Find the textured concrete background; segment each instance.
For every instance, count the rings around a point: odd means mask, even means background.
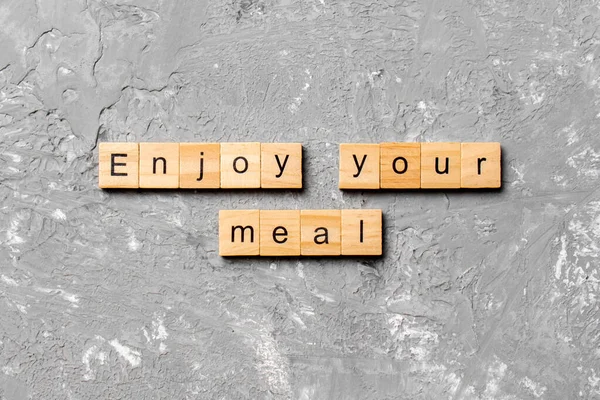
[[[0,0],[0,399],[600,399],[600,275],[597,270],[600,253],[600,10],[598,1],[506,0],[419,1],[267,0],[146,1]],[[97,142],[102,141],[163,141],[303,141],[305,148],[305,188],[302,192],[242,191],[100,191],[97,186]],[[385,256],[380,259],[221,259],[217,254],[217,214],[219,209],[254,208],[382,208],[385,216]],[[503,191],[340,192],[337,188],[337,143],[365,141],[501,141],[504,151]]]

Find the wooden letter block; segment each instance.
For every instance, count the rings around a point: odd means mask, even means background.
[[[357,210],[341,210],[342,222],[342,248],[341,255],[354,255],[377,256],[382,254],[382,214],[381,210],[374,210],[361,209]]]
[[[421,188],[438,188],[443,189],[460,188],[461,182],[461,147],[460,143],[421,143]]]
[[[501,148],[500,143],[461,143],[461,188],[501,188]]]
[[[180,178],[179,187],[193,189],[216,188],[220,188],[220,144],[216,143],[180,143]]]
[[[260,256],[300,256],[300,210],[260,210]]]
[[[140,168],[139,173],[139,188],[179,188],[179,143],[139,143]]]
[[[341,252],[341,214],[340,210],[301,210],[301,255],[306,256],[339,256]]]
[[[260,188],[261,180],[261,143],[221,143],[221,188]]]
[[[299,143],[261,143],[261,188],[302,188],[302,145]]]
[[[340,144],[339,151],[339,189],[379,189],[380,185],[380,155],[379,144]]]
[[[386,189],[416,189],[421,187],[421,143],[380,143],[381,159],[381,188]]]
[[[99,188],[139,188],[139,179],[138,175],[139,167],[139,148],[137,143],[99,143]]]
[[[222,256],[256,256],[260,254],[260,214],[259,210],[221,210],[219,213],[219,254]]]

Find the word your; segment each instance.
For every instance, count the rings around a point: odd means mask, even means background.
[[[280,188],[297,189],[302,188],[302,144],[296,143],[99,143],[99,187],[104,188],[172,188],[195,189],[234,188]]]
[[[496,188],[501,188],[501,143],[382,143],[380,144],[340,144],[339,189],[417,189]]]
[[[382,210],[368,210],[220,210],[219,215],[219,255],[226,256],[334,256],[346,255],[377,256],[382,254]]]

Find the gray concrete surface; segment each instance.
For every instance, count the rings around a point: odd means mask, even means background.
[[[600,251],[600,9],[598,1],[506,0],[461,1],[230,0],[192,1],[0,0],[0,399],[600,399],[600,275],[597,268]],[[97,142],[102,141],[303,141],[306,151],[304,191],[106,191],[97,189]],[[219,209],[254,208],[383,208],[385,219],[385,256],[380,259],[221,259],[217,254],[217,214]],[[340,192],[337,188],[337,143],[382,141],[501,141],[504,152],[503,191]]]

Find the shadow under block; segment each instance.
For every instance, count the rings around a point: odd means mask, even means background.
[[[260,254],[260,210],[221,210],[219,213],[219,254],[222,256],[256,256]]]
[[[339,189],[380,189],[380,148],[379,144],[339,144]]]
[[[428,189],[452,189],[461,187],[461,143],[421,143],[421,188]]]
[[[293,188],[295,189],[302,188],[302,144],[298,143],[261,143],[261,188]]]
[[[189,189],[209,189],[220,188],[220,143],[180,143],[179,152],[180,156],[180,176],[179,187]]]
[[[139,188],[179,188],[179,143],[139,143]]]
[[[300,256],[300,210],[260,210],[260,256]]]
[[[99,144],[99,188],[139,188],[139,148],[138,143],[109,143],[103,142]]]
[[[501,188],[501,148],[500,143],[489,142],[487,143],[461,143],[461,188]]]
[[[421,187],[421,143],[380,143],[380,165],[381,169],[380,174],[381,189],[417,189]]]
[[[341,210],[301,210],[301,255],[306,256],[337,256],[341,255]]]
[[[260,188],[261,180],[261,143],[221,143],[221,154],[220,158],[221,164],[221,188]]]
[[[342,242],[341,255],[355,255],[378,256],[382,254],[382,214],[381,210],[357,209],[359,210],[341,210],[341,224]]]

